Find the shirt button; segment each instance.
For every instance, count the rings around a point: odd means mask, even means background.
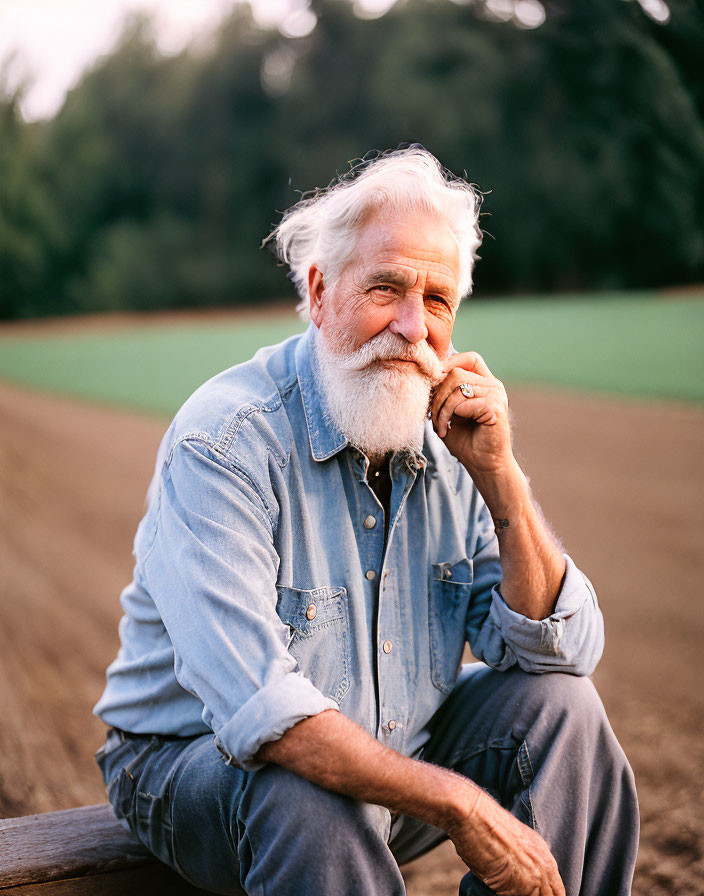
[[[306,614],[307,620],[312,620],[317,616],[317,610],[316,605],[312,604],[307,607]]]
[[[383,651],[385,654],[389,654],[392,650],[392,642],[389,640],[385,640],[383,643],[382,647]]]
[[[446,568],[443,573],[444,578],[449,579],[453,578],[452,577],[452,573],[450,569]]]
[[[395,720],[391,719],[387,724],[387,727],[392,731],[395,729],[397,724]]]
[[[366,575],[367,580],[371,581],[375,579],[376,578],[376,574],[374,570],[368,570],[365,575]]]
[[[373,529],[376,524],[376,519],[373,515],[369,515],[364,519],[363,524],[364,528],[368,529]]]

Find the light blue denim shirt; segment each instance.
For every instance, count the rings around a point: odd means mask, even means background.
[[[489,511],[467,473],[427,423],[423,454],[396,452],[391,461],[392,487],[386,549],[382,508],[366,479],[367,461],[328,420],[314,372],[309,332],[256,353],[255,357],[208,380],[181,408],[160,445],[147,511],[136,534],[134,580],[121,594],[120,651],[107,672],[107,686],[93,712],[109,724],[132,732],[188,735],[213,731],[223,754],[247,770],[260,767],[252,758],[262,744],[278,738],[299,720],[330,708],[338,709],[389,747],[416,757],[428,736],[428,722],[454,686],[466,641],[477,658],[502,671],[517,663],[530,672],[592,673],[603,648],[603,624],[593,587],[570,559],[555,609],[549,618],[536,622],[511,610],[501,598],[498,545]]]

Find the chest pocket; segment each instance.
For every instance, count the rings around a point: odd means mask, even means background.
[[[435,687],[448,695],[454,687],[459,669],[466,639],[465,625],[473,581],[473,565],[471,560],[463,559],[454,564],[446,563],[433,564],[431,570],[428,613],[430,646],[430,665],[431,679]]]
[[[288,649],[297,662],[302,673],[326,696],[330,697],[339,703],[348,691],[350,684],[349,668],[350,664],[349,625],[346,589],[329,587],[307,590],[277,586],[277,613],[282,621],[291,628],[292,634]]]

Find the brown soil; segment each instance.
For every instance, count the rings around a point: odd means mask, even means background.
[[[634,892],[642,896],[701,894],[704,866],[702,855],[704,772],[701,725],[704,696],[702,663],[704,546],[704,414],[699,409],[517,388],[512,394],[519,452],[541,505],[571,554],[595,583],[606,618],[607,649],[595,677],[614,728],[635,768],[642,810],[642,843]],[[131,542],[140,517],[156,450],[166,422],[41,395],[0,384],[0,699],[4,721],[0,729],[0,816],[21,815],[105,801],[105,791],[91,753],[103,742],[103,725],[90,712],[104,684],[104,670],[117,651],[118,594],[131,575]],[[410,896],[455,895],[463,866],[447,844],[405,869]]]
[[[65,335],[71,337],[79,333],[89,333],[110,331],[129,330],[135,327],[161,327],[171,324],[214,323],[223,322],[228,325],[234,321],[258,321],[270,319],[280,320],[282,315],[296,316],[291,299],[263,303],[259,306],[187,309],[169,311],[121,312],[105,312],[75,316],[51,317],[22,320],[0,321],[0,340],[18,337],[32,337]]]

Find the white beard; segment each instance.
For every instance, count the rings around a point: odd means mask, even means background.
[[[431,389],[441,379],[442,365],[426,342],[414,346],[401,337],[387,331],[370,340],[354,352],[344,348],[344,338],[338,332],[327,338],[313,328],[312,348],[317,358],[318,377],[327,415],[350,442],[371,458],[384,456],[387,452],[407,449],[421,453],[424,439],[424,425],[429,405]],[[379,362],[384,359],[416,360],[420,366],[413,364],[386,366]]]

